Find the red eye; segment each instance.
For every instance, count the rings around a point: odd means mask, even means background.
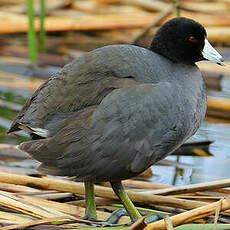
[[[190,36],[188,40],[190,40],[188,41],[195,43],[193,42],[197,42],[197,41],[196,37],[192,36],[191,37]]]

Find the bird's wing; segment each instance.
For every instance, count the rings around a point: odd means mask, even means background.
[[[98,105],[109,93],[115,89],[132,85],[139,83],[155,83],[159,81],[160,73],[164,72],[165,67],[168,63],[164,61],[164,66],[162,69],[162,57],[146,49],[140,47],[128,45],[116,45],[112,46],[106,46],[89,52],[67,65],[58,73],[41,85],[27,102],[9,129],[8,133],[16,131],[20,129],[24,129],[44,137],[53,136],[62,126],[63,121],[74,113],[89,106]],[[170,76],[169,70],[164,76]]]
[[[96,105],[100,103],[105,96],[115,89],[135,84],[138,84],[133,78],[129,77],[130,78],[122,77],[118,78],[111,73],[106,74],[102,73],[85,73],[82,75],[77,74],[73,78],[69,77],[65,77],[65,74],[70,75],[68,71],[64,69],[64,70],[48,80],[37,89],[33,95],[27,102],[19,113],[9,129],[8,133],[16,131],[20,129],[25,129],[26,131],[34,133],[40,136],[46,137],[54,135],[63,125],[64,120],[76,112],[89,106]]]
[[[174,97],[176,103],[179,92],[169,83],[160,83],[156,84],[142,84],[114,90],[103,99],[99,106],[88,108],[70,119],[70,123],[58,132],[55,136],[44,139],[22,143],[20,148],[30,154],[36,159],[43,163],[41,167],[48,173],[52,174],[61,175],[75,176],[80,180],[91,180],[100,181],[112,179],[118,177],[118,179],[129,177],[145,169],[168,154],[176,145],[180,145],[185,136],[182,130],[187,133],[188,129],[179,122],[180,113],[177,109],[178,103],[171,104],[171,97]]]

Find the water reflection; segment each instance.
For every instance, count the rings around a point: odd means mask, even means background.
[[[201,178],[197,177],[196,175],[191,177],[191,182],[194,183],[205,181],[209,181],[215,179],[219,179],[228,178],[230,175],[230,124],[212,124],[208,123],[205,127],[207,131],[208,137],[214,140],[215,140],[213,144],[210,145],[210,152],[214,155],[213,157],[197,159],[194,160],[194,165],[200,166],[196,169],[194,169],[193,173],[200,175],[201,175]]]
[[[167,166],[153,166],[152,168],[154,173],[158,175],[152,178],[153,181],[165,184],[171,184],[182,185],[186,184],[203,182],[221,179],[229,178],[230,174],[230,124],[218,124],[206,122],[203,122],[202,126],[197,133],[194,138],[199,138],[201,137],[206,138],[209,140],[213,140],[213,143],[210,145],[209,152],[214,155],[211,157],[187,156],[179,156],[179,162],[185,164],[189,164],[192,166],[184,166],[179,168]],[[165,159],[176,161],[177,156],[169,156]]]

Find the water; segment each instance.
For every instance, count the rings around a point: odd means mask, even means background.
[[[152,170],[154,175],[150,180],[156,183],[171,185],[175,184],[180,185],[203,182],[228,178],[230,174],[230,123],[223,122],[213,123],[204,121],[201,127],[195,137],[199,140],[200,138],[214,141],[209,148],[209,152],[213,155],[209,157],[189,156],[170,156],[165,159],[178,162],[178,166],[169,165],[165,166],[159,165],[152,166]],[[18,144],[28,139],[28,137],[24,132],[17,136],[9,135],[5,135],[5,132],[10,125],[11,121],[16,115],[19,108],[11,104],[10,108],[1,103],[1,100],[15,103],[18,105],[23,105],[28,97],[32,94],[32,90],[27,90],[20,88],[0,87],[0,143]],[[219,96],[230,97],[230,79],[224,78],[222,82],[222,92],[213,91],[209,91],[208,94],[214,96]],[[25,163],[20,163],[4,163],[8,166],[17,166],[25,167]],[[0,86],[2,77],[0,72]],[[30,81],[29,77],[26,81]],[[3,165],[4,161],[0,164]]]
[[[174,184],[179,185],[183,185],[187,184],[204,182],[222,179],[229,178],[230,174],[230,124],[203,122],[202,126],[199,131],[205,135],[209,140],[213,140],[213,143],[209,146],[209,151],[213,156],[208,157],[190,156],[179,156],[179,162],[184,164],[188,164],[188,166],[177,167],[171,166],[164,167],[164,166],[152,166],[153,173],[157,175],[152,178],[152,181],[159,183],[172,185]],[[165,159],[176,161],[177,160],[177,156],[169,156]]]

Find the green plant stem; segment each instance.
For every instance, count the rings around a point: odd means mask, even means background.
[[[179,17],[181,16],[180,11],[180,9],[179,0],[171,0],[173,4],[174,3],[175,4],[176,12],[176,16]]]
[[[176,7],[177,17],[180,17],[180,8],[179,4],[176,4]]]
[[[27,0],[27,12],[29,24],[29,27],[27,35],[28,37],[29,55],[29,57],[32,63],[35,64],[37,61],[37,50],[36,39],[36,35],[34,25],[34,11],[33,0]]]
[[[170,215],[170,213],[156,210],[149,209],[140,207],[136,207],[139,212],[146,212],[146,213],[148,212],[154,214],[166,215]],[[111,204],[112,207],[123,208],[125,207],[121,204]]]
[[[186,225],[182,225],[175,228],[175,230],[195,230],[193,229],[200,230],[213,230],[214,228],[214,224],[184,224]],[[217,224],[216,227],[217,230],[226,230],[230,228],[230,224]]]
[[[45,41],[46,37],[45,27],[44,24],[46,12],[45,9],[45,0],[40,0],[40,41],[39,50],[41,53],[45,53],[46,51]]]

